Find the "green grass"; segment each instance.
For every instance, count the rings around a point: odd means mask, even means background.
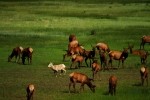
[[[52,71],[47,68],[47,66],[51,61],[55,64],[64,63],[68,69],[71,63],[68,57],[66,62],[62,62],[62,56],[67,48],[68,42],[68,36],[71,34],[75,34],[80,44],[82,44],[86,49],[90,50],[92,45],[94,45],[99,42],[105,42],[109,45],[111,50],[123,50],[124,47],[128,47],[128,43],[133,44],[135,49],[139,49],[140,41],[141,36],[150,34],[150,18],[150,6],[146,2],[142,3],[133,3],[126,0],[126,4],[118,3],[115,2],[111,3],[102,3],[98,0],[87,1],[83,0],[80,4],[79,1],[55,0],[55,2],[50,0],[46,1],[26,1],[22,0],[22,1],[13,0],[13,2],[5,2],[2,0],[0,2],[0,47],[1,54],[0,61],[0,100],[26,100],[26,93],[25,89],[27,84],[31,83],[35,84],[36,89],[34,97],[35,100],[75,100],[79,99],[84,100],[95,100],[102,99],[106,100],[111,99],[116,100],[127,100],[125,99],[134,100],[149,99],[150,87],[142,86],[144,87],[138,86],[140,79],[139,69],[141,65],[139,57],[129,54],[129,56],[125,62],[125,69],[112,70],[103,72],[101,72],[101,81],[97,80],[93,82],[96,86],[96,93],[92,93],[89,88],[85,85],[85,92],[73,94],[75,93],[68,94],[68,82],[69,84],[68,74],[74,71],[78,71],[86,74],[90,77],[92,76],[91,69],[84,67],[80,69],[76,69],[72,70],[67,69],[67,73],[65,76],[55,77]],[[7,60],[8,55],[11,53],[12,49],[17,46],[30,47],[34,49],[33,57],[33,61],[32,65],[27,65],[17,64],[12,62],[8,63]],[[115,74],[118,78],[117,95],[113,97],[105,94],[108,90],[108,79],[111,74]],[[149,44],[145,44],[145,49],[150,52],[150,48]],[[150,65],[150,58],[149,56],[146,64],[149,68]],[[118,63],[117,61],[112,61],[115,68]],[[92,30],[95,30],[96,34],[94,35],[90,35]],[[79,90],[79,83],[76,88]],[[121,2],[125,0],[123,0],[115,0]]]

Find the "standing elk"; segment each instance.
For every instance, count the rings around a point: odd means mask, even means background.
[[[19,47],[14,48],[12,51],[11,55],[8,56],[8,61],[9,63],[14,56],[15,56],[15,62],[19,62],[21,56],[22,50],[23,52],[23,47],[19,46]]]
[[[150,36],[147,36],[145,35],[141,37],[141,41],[140,48],[141,50],[141,46],[144,50],[144,48],[145,43],[150,43]]]
[[[100,60],[102,69],[105,70],[107,66],[107,70],[108,68],[108,60],[106,52],[102,51],[99,51]]]
[[[30,47],[26,48],[22,51],[22,63],[25,64],[25,60],[27,56],[28,62],[28,64],[31,64],[32,63],[32,59],[33,49]]]
[[[133,50],[134,45],[133,47],[133,45],[129,45],[128,47],[130,50],[130,52],[131,54],[139,56],[141,60],[141,64],[145,64],[148,56],[150,54],[148,52],[142,49],[139,49]]]
[[[141,85],[143,86],[144,84],[145,79],[147,83],[147,87],[148,85],[148,68],[143,66],[140,68],[141,81]]]
[[[33,96],[35,89],[34,85],[33,84],[29,84],[26,89],[27,95],[27,100],[33,100]]]
[[[81,93],[81,90],[84,90],[84,86],[85,84],[90,88],[92,92],[95,92],[95,88],[96,86],[92,84],[91,80],[92,81],[92,79],[90,79],[87,75],[80,73],[76,72],[72,72],[69,76],[70,80],[69,87],[69,92],[70,94],[70,89],[72,84],[73,84],[74,92],[76,91],[75,87],[76,83],[81,83],[80,90]]]
[[[116,95],[116,91],[117,81],[117,77],[113,75],[111,77],[110,75],[109,82],[109,94],[114,95]]]
[[[104,51],[104,52],[108,51],[106,52],[110,52],[110,50],[109,46],[105,43],[97,43],[96,46],[97,49],[100,50]]]
[[[121,52],[122,51],[110,51],[109,54],[110,61],[109,59],[109,64],[111,64],[111,69],[112,67],[112,60],[114,59],[115,60],[119,60],[118,67],[118,69],[120,65],[120,61],[122,61],[122,67],[124,67],[124,62],[128,56],[128,49],[127,48],[123,48],[125,49]]]
[[[54,75],[55,73],[57,78],[57,75],[58,71],[61,71],[62,74],[64,71],[64,75],[66,72],[66,68],[65,70],[66,66],[64,64],[52,65],[54,64],[50,62],[48,66],[48,68],[50,68],[54,71]]]
[[[75,66],[75,68],[80,68],[80,66],[81,66],[84,59],[84,57],[76,54],[74,55],[72,55],[72,62],[70,66],[70,70],[72,67],[73,66]],[[76,66],[76,63],[78,63],[78,66]]]
[[[89,58],[90,62],[90,66],[91,68],[91,63],[94,59],[94,58],[96,54],[95,46],[94,48],[93,46],[91,51],[90,49],[89,51],[84,49],[84,51],[82,55],[85,57],[85,62],[88,68],[88,64],[87,61]],[[92,61],[91,61],[91,60],[92,60]]]
[[[97,73],[101,71],[101,67],[100,64],[98,64],[97,60],[94,60],[92,64],[92,71],[93,81],[97,74],[98,74],[99,77],[97,78],[100,78],[100,75],[101,74]],[[102,79],[100,79],[100,80],[101,80]]]

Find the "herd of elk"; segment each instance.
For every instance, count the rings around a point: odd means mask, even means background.
[[[78,72],[72,72],[69,76],[70,81],[69,86],[69,94],[71,90],[71,87],[73,84],[74,92],[76,91],[75,87],[76,83],[80,83],[81,84],[80,89],[80,93],[83,89],[84,91],[84,86],[85,84],[89,87],[92,92],[95,92],[95,88],[96,86],[90,81],[94,81],[96,75],[98,75],[100,80],[100,74],[97,74],[99,72],[103,69],[104,69],[110,65],[112,69],[112,62],[113,60],[117,60],[119,61],[118,65],[118,69],[120,65],[120,62],[122,62],[122,67],[124,67],[124,61],[127,59],[128,55],[128,51],[129,49],[131,54],[140,56],[141,60],[141,64],[145,64],[147,59],[148,55],[150,55],[147,51],[144,50],[144,47],[145,43],[150,43],[150,36],[144,36],[143,35],[141,45],[140,43],[140,49],[133,50],[134,45],[128,45],[128,48],[124,48],[124,50],[122,51],[114,51],[109,48],[108,44],[104,43],[97,43],[96,46],[92,47],[92,50],[86,50],[81,46],[79,44],[77,39],[75,35],[70,35],[69,37],[69,41],[67,53],[65,54],[64,55],[63,60],[65,60],[65,57],[69,55],[71,58],[72,63],[71,64],[70,69],[74,66],[79,68],[84,60],[85,58],[85,62],[88,67],[87,59],[88,60],[89,58],[90,62],[90,66],[92,67],[92,74],[93,78],[92,79],[90,78],[85,74]],[[25,60],[27,57],[28,63],[29,64],[33,63],[32,62],[32,60],[33,48],[30,47],[26,48],[22,48],[21,46],[19,47],[15,47],[12,51],[12,52],[8,57],[8,62],[10,62],[14,56],[16,62],[19,62],[20,58],[22,58],[22,63],[25,64]],[[112,75],[109,78],[109,94],[114,95],[116,94],[117,81],[118,81],[116,76]],[[148,74],[149,72],[147,67],[143,66],[140,69],[141,83],[142,87],[144,84],[145,79],[148,87]],[[64,71],[66,74],[66,67],[64,64],[54,65],[51,63],[47,66],[50,68],[56,73],[59,71]],[[27,96],[27,100],[33,100],[33,96],[35,89],[34,85],[33,84],[29,84],[26,88]],[[100,65],[97,60],[95,60],[96,51],[95,48],[98,50],[100,59]],[[109,56],[109,60],[108,62],[107,56]],[[78,66],[75,66],[76,63],[78,63]],[[142,46],[143,48],[142,50],[141,48]]]

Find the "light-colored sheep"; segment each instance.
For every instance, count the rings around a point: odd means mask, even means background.
[[[57,75],[58,71],[61,71],[62,74],[64,71],[64,75],[66,72],[66,68],[65,70],[66,66],[64,64],[54,65],[52,65],[54,64],[50,62],[48,66],[48,68],[50,68],[54,71],[54,75],[55,73],[57,78]]]

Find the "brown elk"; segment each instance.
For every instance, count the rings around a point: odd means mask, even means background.
[[[106,52],[102,51],[99,51],[100,60],[102,69],[105,70],[107,66],[107,70],[108,68],[108,60]]]
[[[145,43],[150,43],[150,36],[147,36],[145,35],[141,37],[141,41],[140,48],[141,50],[141,45],[144,50],[144,47]]]
[[[82,73],[74,72],[72,72],[69,76],[70,80],[69,87],[69,92],[70,94],[70,89],[72,84],[73,84],[74,92],[76,91],[75,88],[76,83],[81,83],[80,90],[81,93],[81,90],[84,90],[84,86],[85,84],[90,88],[92,92],[95,92],[95,88],[96,86],[92,84],[91,80],[92,82],[92,79],[91,79],[86,75]]]
[[[96,46],[97,49],[100,50],[104,51],[104,52],[108,51],[106,52],[110,52],[110,50],[109,46],[105,43],[97,43]]]
[[[22,51],[22,63],[25,64],[25,60],[27,56],[28,62],[28,64],[31,64],[32,63],[32,59],[33,49],[30,47],[26,48]]]
[[[111,75],[109,79],[109,94],[114,95],[116,94],[116,90],[117,82],[117,77],[113,75]]]
[[[80,68],[80,66],[81,66],[84,59],[84,57],[76,54],[74,55],[72,55],[72,62],[70,66],[70,70],[72,67],[73,66],[75,66],[75,68]],[[78,63],[78,67],[74,65],[77,63]]]
[[[92,64],[92,71],[93,81],[95,77],[97,73],[98,73],[99,78],[100,78],[100,74],[98,72],[101,71],[101,67],[100,64],[98,64],[97,60],[94,60]]]
[[[124,67],[124,62],[128,56],[128,49],[127,48],[123,48],[125,49],[121,52],[122,51],[110,51],[109,54],[109,59],[110,57],[109,61],[109,65],[110,63],[112,68],[112,60],[114,59],[115,60],[119,60],[118,67],[118,69],[120,65],[120,61],[122,61],[122,67]]]
[[[133,47],[133,45],[129,45],[128,48],[130,49],[130,53],[134,55],[136,55],[140,57],[142,65],[143,63],[144,65],[146,61],[149,54],[148,52],[142,49],[139,49],[133,50],[134,45]]]
[[[23,50],[23,49],[20,45],[19,47],[15,47],[12,51],[11,55],[8,56],[8,61],[9,63],[14,56],[15,56],[15,62],[19,62],[21,55],[21,54]],[[17,58],[18,58],[18,59],[17,60]]]
[[[143,86],[144,84],[145,79],[147,83],[147,87],[148,85],[148,68],[143,66],[140,68],[141,81],[141,85]]]
[[[76,37],[74,34],[70,34],[72,35],[69,35],[69,42],[71,42],[78,39]]]
[[[95,47],[92,47],[92,50],[85,50],[84,48],[84,52],[80,55],[83,55],[85,58],[85,62],[88,68],[88,64],[87,61],[89,58],[90,62],[90,68],[91,66],[91,62],[93,61],[96,54],[96,52]]]
[[[33,96],[35,89],[34,85],[33,84],[29,84],[26,89],[27,95],[27,100],[33,100]]]

